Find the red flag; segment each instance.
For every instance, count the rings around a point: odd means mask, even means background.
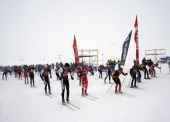
[[[136,45],[136,64],[139,64],[139,47],[138,34],[138,27],[137,16],[136,14],[136,19],[134,27],[135,27],[135,33],[134,37]]]
[[[75,63],[76,61],[79,66],[79,63],[78,50],[75,36],[74,34],[74,39],[73,46],[75,58]]]

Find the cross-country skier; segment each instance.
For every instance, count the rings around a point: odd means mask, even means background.
[[[131,88],[132,88],[136,87],[137,89],[136,82],[136,74],[138,74],[138,70],[137,72],[138,68],[137,66],[133,66],[130,70],[130,74],[132,78],[131,84]],[[134,81],[134,86],[133,84]]]
[[[55,71],[57,79],[58,81],[59,79],[59,75],[60,65],[58,64],[57,63]]]
[[[85,97],[83,96],[88,95],[87,91],[88,85],[87,72],[88,70],[91,74],[92,72],[91,71],[86,65],[82,64],[81,70],[79,72],[81,76],[82,86],[82,96]]]
[[[42,68],[41,75],[43,82],[44,80],[45,88],[45,93],[47,93],[47,86],[48,84],[49,94],[51,94],[50,80],[48,76],[50,73],[50,78],[52,78],[50,67],[49,69],[48,67],[45,63],[44,68],[43,70]]]
[[[148,71],[146,67],[148,65],[146,61],[144,62],[142,62],[144,63],[140,65],[143,66],[142,68],[144,72],[144,79],[151,79],[149,77]],[[147,74],[147,78],[146,77]]]
[[[156,72],[154,68],[155,67],[159,68],[160,69],[162,68],[158,67],[158,63],[154,64],[153,65],[149,67],[151,71],[151,77],[157,77],[155,76]]]
[[[102,78],[102,68],[101,64],[98,68],[99,74],[99,78]]]
[[[24,72],[23,71],[20,65],[18,69],[16,72],[16,74],[17,72],[19,76],[19,80],[21,78],[22,81],[22,75],[20,74]]]
[[[116,70],[113,76],[112,77],[116,85],[115,88],[115,93],[118,93],[117,88],[119,84],[119,93],[122,93],[121,88],[121,83],[119,77],[120,74],[127,75],[129,73],[124,73],[122,68],[120,66],[120,69]]]
[[[59,76],[61,80],[61,84],[62,92],[61,94],[62,98],[62,103],[65,104],[64,94],[65,90],[65,86],[66,87],[67,93],[66,101],[69,102],[69,83],[68,74],[70,69],[69,68],[69,64],[67,63],[65,63],[64,67],[61,67],[59,72]],[[72,73],[70,73],[72,81],[74,79],[72,75]]]
[[[5,76],[6,81],[7,79],[7,70],[5,66],[2,70],[3,72],[2,78],[4,81],[4,74]]]
[[[109,77],[109,83],[111,83],[110,80],[110,76],[112,76],[111,71],[111,66],[109,64],[106,70],[106,76],[104,80],[105,84],[106,82],[107,77]]]
[[[34,86],[34,70],[37,71],[34,67],[35,66],[31,65],[28,70],[29,71],[30,83],[31,86]],[[32,85],[32,83],[33,83],[33,84]]]
[[[25,80],[25,85],[26,83],[26,78],[27,80],[27,84],[29,84],[28,75],[28,66],[26,65],[24,69],[24,74],[23,72]]]
[[[80,63],[76,69],[77,75],[78,80],[79,78],[79,84],[81,87],[81,74],[79,73],[81,70],[82,64]]]

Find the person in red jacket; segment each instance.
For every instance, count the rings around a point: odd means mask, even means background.
[[[120,69],[116,70],[113,76],[112,76],[115,83],[116,84],[115,89],[115,93],[118,93],[117,90],[118,84],[119,86],[119,93],[121,93],[122,93],[121,88],[121,83],[119,77],[120,74],[127,75],[129,73],[124,73],[122,68],[120,66]]]
[[[81,76],[82,86],[82,96],[85,97],[83,96],[88,95],[87,93],[88,81],[87,76],[87,72],[88,70],[91,74],[92,73],[90,69],[86,66],[83,64],[80,71],[79,72]]]
[[[158,63],[154,64],[153,64],[149,67],[151,71],[151,77],[157,77],[155,76],[156,72],[154,68],[155,67],[159,68],[160,69],[162,68],[158,67]]]
[[[25,82],[26,85],[26,78],[27,80],[27,84],[29,84],[28,75],[28,66],[25,66],[23,74],[24,74]]]
[[[21,66],[19,66],[18,70],[15,72],[18,73],[19,77],[20,80],[20,77],[22,81],[22,77],[21,73],[23,73],[23,69],[22,71]]]

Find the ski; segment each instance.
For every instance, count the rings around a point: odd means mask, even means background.
[[[133,89],[142,90],[150,90],[148,89],[143,89],[139,88],[135,88]],[[130,88],[131,88],[131,87],[130,86]]]
[[[62,104],[65,106],[74,111],[75,111],[75,110],[66,104]]]
[[[52,94],[48,94],[50,95],[57,98],[58,97]]]
[[[138,97],[136,96],[124,93],[122,93],[122,94],[134,97]]]
[[[85,98],[95,101],[95,100],[87,96],[85,96]]]
[[[87,96],[97,99],[99,98],[89,95]]]
[[[35,86],[32,87],[37,89],[39,89]]]
[[[78,109],[80,109],[80,108],[69,102],[66,102],[69,104],[73,106]]]
[[[53,97],[46,93],[44,94],[47,96],[53,98]]]
[[[69,104],[65,103],[62,103],[62,104],[73,111],[76,111],[74,109],[67,105]]]
[[[121,93],[116,95],[120,95],[125,96],[131,98],[132,98],[134,97]]]

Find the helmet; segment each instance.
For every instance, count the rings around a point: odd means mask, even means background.
[[[119,70],[123,70],[121,66],[119,69]]]
[[[69,67],[69,64],[67,63],[66,62],[64,66],[66,67]]]

